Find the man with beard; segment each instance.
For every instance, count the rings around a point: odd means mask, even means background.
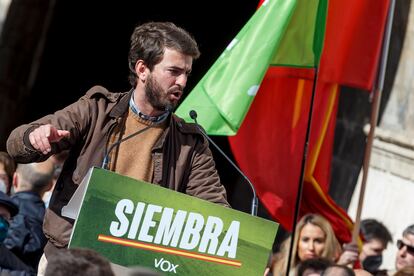
[[[395,266],[398,271],[403,269],[407,267],[414,267],[414,224],[413,224],[409,226],[403,231],[402,238],[402,239],[397,240],[397,246],[398,250],[397,252]]]
[[[193,124],[188,124],[171,113],[182,96],[194,59],[198,58],[199,52],[196,42],[187,32],[171,23],[152,22],[138,26],[132,34],[129,55],[130,81],[133,88],[127,93],[112,93],[99,86],[95,86],[76,102],[63,109],[29,124],[22,125],[11,133],[7,143],[9,153],[19,163],[38,162],[64,150],[70,151],[56,185],[46,213],[43,229],[48,240],[45,250],[46,257],[56,250],[67,246],[72,228],[73,220],[61,216],[61,210],[68,202],[90,167],[101,165],[111,145],[140,131],[140,135],[126,140],[109,152],[109,160],[107,168],[120,174],[159,185],[228,207],[225,189],[221,184],[207,141]]]

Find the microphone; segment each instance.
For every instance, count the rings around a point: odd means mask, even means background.
[[[221,149],[204,131],[200,126],[197,121],[197,114],[195,110],[191,110],[189,113],[190,117],[194,120],[196,126],[204,137],[220,152],[222,156],[224,156],[229,163],[238,171],[249,184],[253,194],[252,202],[251,207],[251,215],[256,216],[257,216],[258,202],[258,198],[256,194],[256,191],[253,185],[246,175],[242,172],[236,164],[224,153]]]
[[[144,132],[150,128],[152,126],[150,125],[149,125],[144,128],[131,134],[124,138],[111,145],[108,150],[104,157],[101,167],[103,169],[107,169],[107,167],[109,163],[110,158],[109,156],[111,152],[114,148],[118,146],[123,142],[140,134]]]

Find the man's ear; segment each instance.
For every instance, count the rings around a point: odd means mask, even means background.
[[[135,71],[137,75],[138,79],[145,83],[145,82],[147,78],[149,73],[149,69],[145,64],[143,60],[138,60],[136,63],[135,67]]]

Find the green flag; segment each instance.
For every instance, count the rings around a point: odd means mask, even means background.
[[[188,121],[192,121],[188,114],[191,109],[197,110],[199,123],[206,129],[207,133],[214,135],[235,135],[243,120],[251,104],[269,65],[293,66],[298,67],[313,67],[318,63],[322,45],[325,15],[326,11],[326,0],[269,0],[264,2],[248,22],[231,42],[209,70],[186,98],[176,111],[177,115]],[[322,33],[314,31],[320,29]]]

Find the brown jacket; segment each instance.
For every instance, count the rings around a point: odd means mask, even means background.
[[[122,118],[128,109],[132,91],[124,93],[112,93],[99,86],[95,86],[76,102],[63,109],[29,124],[23,125],[13,130],[7,142],[7,148],[10,155],[19,163],[25,163],[43,161],[53,154],[68,149],[70,150],[69,156],[65,163],[52,195],[49,207],[46,213],[43,229],[48,239],[57,247],[67,247],[74,220],[61,216],[61,210],[68,202],[90,167],[95,166],[100,166],[103,160],[108,139],[113,128],[122,121]],[[162,186],[222,205],[228,206],[225,189],[221,184],[207,140],[202,136],[194,125],[186,123],[173,114],[169,119],[169,125],[151,151],[154,168],[153,182]],[[35,128],[44,124],[51,124],[57,128],[70,131],[70,137],[53,144],[51,154],[43,155],[35,150],[31,145],[28,138],[29,133]]]

